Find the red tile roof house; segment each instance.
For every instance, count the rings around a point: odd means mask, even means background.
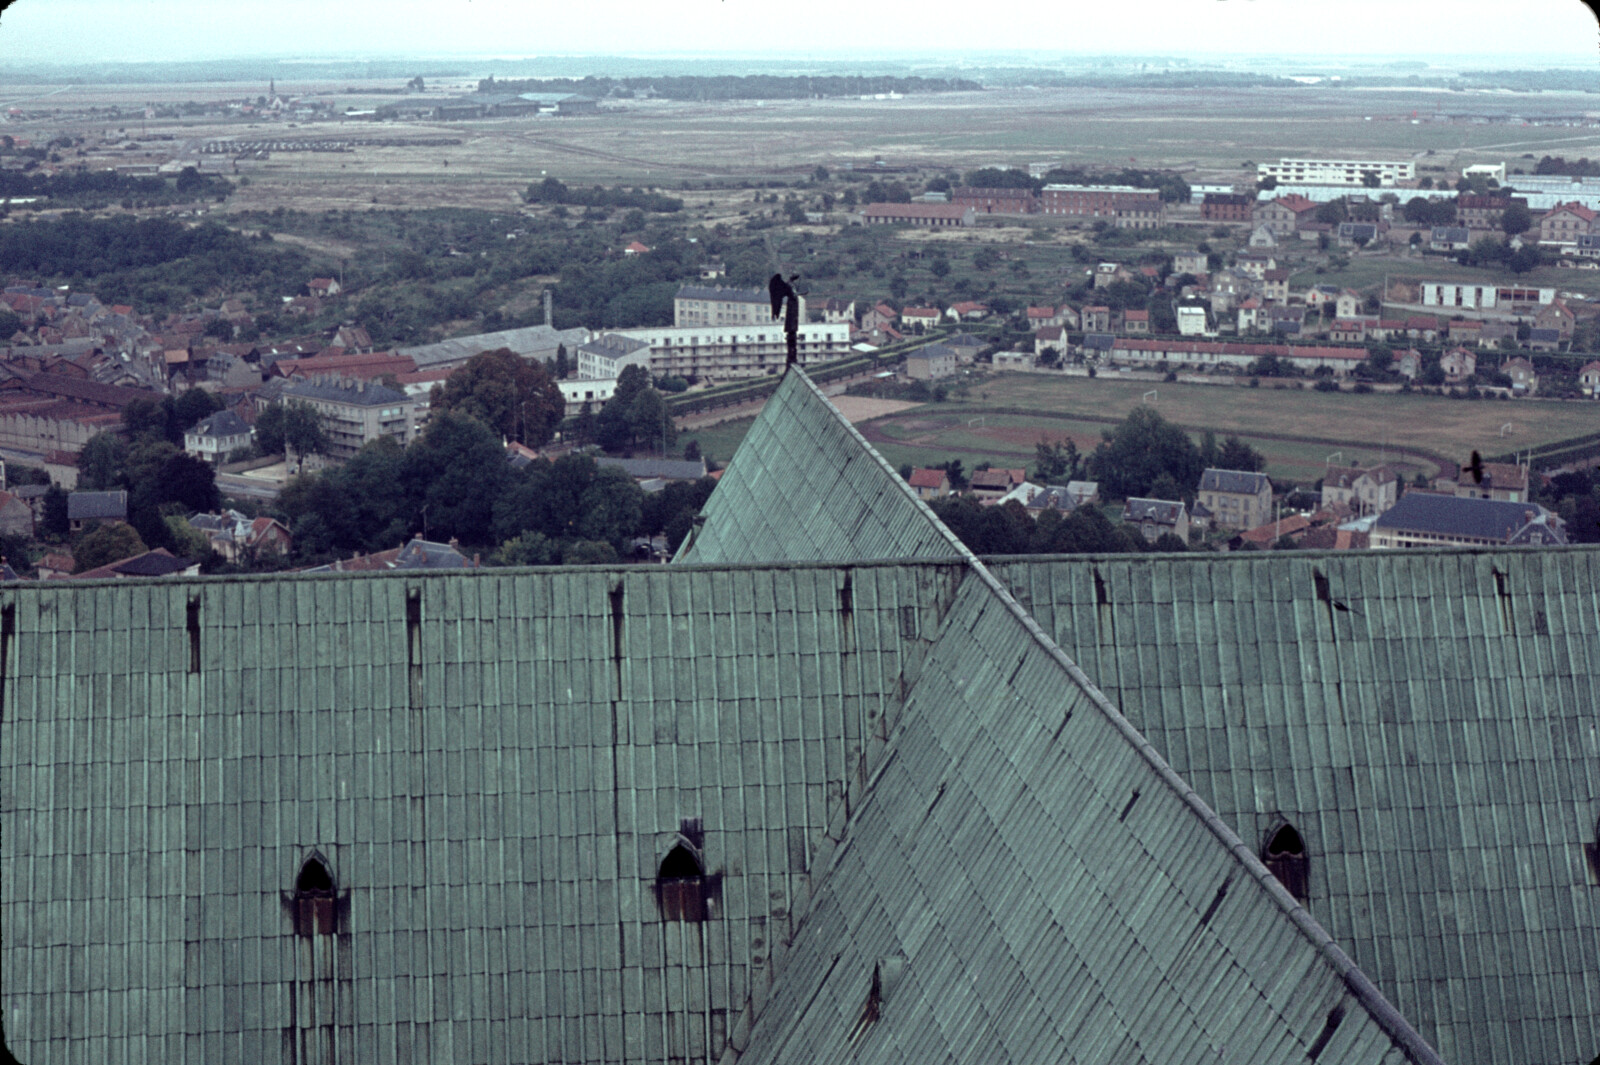
[[[1329,329],[1329,340],[1337,342],[1360,343],[1364,341],[1366,332],[1364,323],[1359,320],[1336,320]]]
[[[861,328],[868,330],[893,325],[899,317],[899,313],[890,304],[880,302],[862,314],[861,321]]]
[[[1556,205],[1540,219],[1538,232],[1540,244],[1576,245],[1578,236],[1593,234],[1597,213],[1578,201]]]
[[[1134,310],[1130,309],[1123,312],[1123,331],[1128,334],[1148,334],[1150,329],[1149,311],[1145,310]]]
[[[1447,330],[1450,341],[1457,343],[1477,345],[1482,335],[1483,323],[1475,320],[1452,320],[1447,325]]]
[[[939,498],[950,494],[950,484],[947,471],[939,468],[919,468],[913,470],[908,483],[920,499],[927,500]]]
[[[937,325],[943,315],[935,308],[917,307],[907,307],[900,312],[900,318],[903,325],[929,327]]]
[[[307,287],[311,295],[321,298],[326,298],[337,294],[343,289],[336,278],[315,278],[308,282]]]
[[[625,255],[630,256],[648,253],[652,249],[638,241],[631,241],[623,250]]]
[[[950,306],[945,314],[954,321],[973,320],[981,319],[988,316],[990,309],[986,303],[975,301],[961,301]]]
[[[1446,376],[1446,380],[1453,383],[1461,381],[1475,372],[1476,356],[1464,348],[1457,347],[1446,352],[1440,359],[1440,366]]]
[[[1047,326],[1059,326],[1063,324],[1059,313],[1056,308],[1049,306],[1038,307],[1030,306],[1026,310],[1026,319],[1030,328],[1035,329]]]

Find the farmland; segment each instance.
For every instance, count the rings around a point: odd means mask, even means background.
[[[1292,388],[1255,388],[1165,383],[1156,385],[1155,407],[1165,418],[1189,429],[1196,438],[1208,427],[1221,436],[1236,434],[1267,456],[1268,471],[1275,479],[1309,484],[1320,476],[1329,457],[1338,452],[1337,462],[1367,465],[1389,460],[1408,473],[1436,474],[1441,461],[1464,460],[1474,450],[1490,453],[1532,447],[1596,430],[1594,407],[1583,403],[1528,400],[1509,402],[1456,400],[1426,395],[1327,393]],[[932,465],[958,457],[969,470],[981,462],[1015,467],[1030,464],[1038,441],[1072,439],[1082,452],[1092,450],[1102,433],[1143,402],[1152,387],[1149,382],[1004,373],[958,389],[943,403],[932,403],[865,422],[858,426],[892,465]],[[720,456],[730,454],[750,423],[741,420],[685,436],[700,439],[702,448]]]

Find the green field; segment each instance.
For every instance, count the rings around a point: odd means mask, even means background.
[[[1424,395],[1329,393],[1295,389],[1230,387],[1010,374],[983,379],[963,395],[866,422],[857,426],[892,465],[932,465],[958,457],[969,470],[981,462],[1012,466],[1031,464],[1037,441],[1071,438],[1083,452],[1092,449],[1107,429],[1139,405],[1152,386],[1156,391],[1155,407],[1164,417],[1188,428],[1196,439],[1209,427],[1221,437],[1235,433],[1267,456],[1269,473],[1277,479],[1308,484],[1319,477],[1331,456],[1340,464],[1390,462],[1407,473],[1436,473],[1441,460],[1465,462],[1473,450],[1491,454],[1536,446],[1600,430],[1600,407],[1573,401],[1464,401]],[[745,420],[683,435],[725,461],[751,422]],[[1500,430],[1508,421],[1513,428],[1503,437]],[[982,425],[967,424],[982,416]]]

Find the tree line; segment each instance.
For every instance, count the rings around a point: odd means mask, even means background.
[[[650,191],[635,189],[623,189],[620,185],[610,189],[597,185],[590,188],[570,187],[554,177],[547,177],[541,182],[529,185],[523,197],[526,202],[599,207],[634,208],[646,211],[666,213],[681,211],[684,203],[681,199]]]

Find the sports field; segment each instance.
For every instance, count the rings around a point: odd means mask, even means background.
[[[1330,393],[1295,388],[1211,386],[1007,373],[977,381],[964,397],[959,395],[860,423],[858,427],[892,465],[929,465],[959,458],[968,469],[982,462],[1010,466],[1030,465],[1038,442],[1072,439],[1081,451],[1091,451],[1103,433],[1142,403],[1151,402],[1164,417],[1188,429],[1197,441],[1208,427],[1222,437],[1234,433],[1267,456],[1269,472],[1275,479],[1309,484],[1321,476],[1327,462],[1368,465],[1387,460],[1408,474],[1435,474],[1442,465],[1466,461],[1473,450],[1492,455],[1600,430],[1600,407],[1573,401],[1469,401],[1422,395]],[[741,420],[686,436],[700,439],[702,448],[723,460],[730,456],[750,422]]]

